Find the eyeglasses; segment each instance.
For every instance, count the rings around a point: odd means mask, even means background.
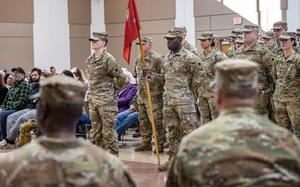
[[[208,40],[209,39],[200,39],[200,42],[204,42]]]
[[[290,40],[288,39],[280,39],[280,42],[285,43],[286,43]]]

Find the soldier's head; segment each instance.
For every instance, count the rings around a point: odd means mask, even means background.
[[[232,43],[235,43],[236,39],[237,39],[244,33],[240,30],[242,29],[237,28],[237,29],[232,30],[230,36],[229,36]]]
[[[269,46],[270,46],[274,43],[275,35],[273,31],[269,31],[265,33],[262,37],[263,41],[264,41],[264,45],[268,47]]]
[[[38,112],[38,116],[37,120],[43,131],[47,135],[51,136],[56,134],[67,133],[72,134],[75,132],[75,128],[79,118],[82,112],[83,104],[85,94],[84,85],[79,81],[75,79],[64,76],[54,76],[41,81],[41,89],[37,96],[39,97]]]
[[[234,107],[249,106],[254,107],[255,103],[257,83],[257,63],[246,60],[236,59],[234,60],[227,60],[220,62],[215,65],[216,77],[214,83],[215,102],[217,110],[220,112],[224,109]]]
[[[149,52],[150,50],[151,52],[152,46],[152,39],[150,37],[144,36],[142,38],[142,46],[145,53]],[[139,45],[139,42],[138,42],[135,44]]]
[[[282,32],[279,38],[281,47],[284,50],[288,50],[292,48],[297,45],[296,42],[296,33],[294,32],[289,32],[283,31],[285,32]]]
[[[245,25],[243,29],[242,30],[243,34],[244,32],[244,41],[246,45],[249,45],[258,40],[259,34],[258,35],[259,31],[259,27],[256,25]]]
[[[169,50],[173,51],[177,51],[181,48],[182,44],[182,32],[174,30],[175,29],[170,29],[172,30],[169,30],[167,35],[165,37],[167,40],[167,45]]]
[[[200,35],[200,37],[198,37],[198,41],[199,39],[200,41],[201,48],[205,50],[206,49],[213,47],[215,45],[214,40],[214,34],[211,32],[202,32]]]
[[[288,22],[282,21],[278,21],[273,24],[273,28],[272,29],[275,35],[275,38],[278,39],[283,31],[287,31],[288,28],[287,23]]]
[[[98,50],[107,46],[108,42],[108,33],[104,32],[93,32],[91,38],[90,36],[89,40],[91,43],[91,48],[94,50]]]

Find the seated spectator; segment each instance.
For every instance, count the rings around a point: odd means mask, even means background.
[[[0,105],[2,104],[7,94],[8,90],[8,89],[5,85],[4,80],[5,74],[4,72],[0,70]]]
[[[59,74],[56,72],[56,68],[53,66],[50,67],[50,72],[51,76],[54,76]]]
[[[116,124],[116,131],[118,135],[118,139],[120,140],[121,139],[121,135],[124,134],[127,129],[132,127],[138,123],[138,120],[139,114],[136,110],[134,106],[135,105],[131,105],[129,109],[120,113],[117,115]]]
[[[120,113],[129,109],[130,105],[131,102],[134,96],[136,95],[137,91],[137,86],[136,81],[132,74],[129,71],[128,72],[126,68],[122,68],[123,72],[126,76],[129,82],[129,83],[118,95],[118,113]]]
[[[61,74],[61,75],[66,76],[73,78],[75,78],[73,73],[69,70],[64,70]]]
[[[41,70],[37,68],[33,68],[31,71],[31,82],[32,80],[31,87],[31,92],[29,96],[30,102],[28,106],[24,109],[16,112],[8,116],[7,120],[6,131],[8,136],[2,137],[6,138],[0,142],[0,149],[2,149],[7,148],[5,149],[13,148],[15,147],[14,142],[15,144],[15,139],[17,136],[19,132],[19,128],[22,123],[31,119],[36,119],[36,114],[37,98],[31,97],[34,95],[38,93],[39,91],[41,74]]]
[[[86,82],[87,84],[87,79],[83,71],[77,67],[75,67],[71,69],[71,71],[76,79],[80,81],[85,84]]]
[[[4,80],[7,88],[9,89],[13,86],[14,82],[14,75],[9,73],[7,75],[6,73]]]
[[[6,96],[4,101],[0,107],[0,129],[1,135],[0,140],[4,139],[6,136],[6,131],[7,117],[11,114],[19,110],[21,110],[25,108],[28,104],[28,96],[31,91],[30,85],[24,80],[25,76],[25,72],[21,67],[17,67],[12,69],[13,75],[14,75],[15,81],[13,85],[9,90]]]
[[[38,108],[38,123],[45,135],[36,140],[31,142],[25,146],[12,152],[0,154],[0,166],[1,170],[0,177],[0,185],[19,187],[52,186],[76,186],[97,187],[102,186],[119,187],[135,187],[130,175],[127,170],[117,158],[89,143],[75,137],[74,132],[79,117],[82,112],[84,94],[84,86],[79,82],[66,77],[55,76],[43,81]]]

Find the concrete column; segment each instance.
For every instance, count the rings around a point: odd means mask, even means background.
[[[60,72],[65,69],[70,69],[70,37],[68,19],[68,0],[34,0],[34,19],[35,21],[33,26],[34,42],[34,66],[38,67],[42,69],[49,69],[50,65],[56,67],[57,71]]]
[[[185,26],[187,29],[187,36],[186,40],[190,42],[191,44],[195,46],[195,26],[194,7],[194,0],[176,0],[176,13],[175,26]]]
[[[300,28],[300,19],[299,21],[300,13],[300,1],[298,0],[288,0],[287,13],[287,20],[286,20],[288,24],[288,30],[291,31],[296,31],[297,28]]]
[[[91,29],[91,33],[95,31],[98,32],[104,32],[106,30],[105,25],[105,19],[104,0],[91,0],[91,16],[92,20]]]

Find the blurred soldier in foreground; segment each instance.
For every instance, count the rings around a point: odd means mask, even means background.
[[[116,116],[118,110],[117,105],[117,94],[116,90],[121,90],[126,83],[126,79],[120,67],[113,56],[106,51],[106,46],[108,42],[108,37],[107,33],[94,33],[90,39],[92,48],[95,52],[90,56],[88,58],[86,62],[87,69],[87,73],[89,84],[89,116],[91,120],[92,124],[91,134],[92,142],[101,147],[108,150],[113,154],[118,154],[117,134],[114,127]]]
[[[255,105],[257,74],[257,64],[246,60],[230,60],[221,62],[216,65],[216,78],[215,99],[217,108],[220,113],[219,117],[206,125],[197,129],[183,139],[171,165],[167,182],[167,187],[187,187],[189,186],[214,187],[295,187],[300,185],[300,162],[299,158],[300,150],[300,143],[295,136],[285,129],[278,126],[262,116],[254,114],[253,106]]]
[[[142,136],[142,144],[134,150],[137,151],[151,151],[152,149],[151,143],[152,137],[152,129],[150,121],[149,105],[148,100],[146,88],[146,81],[148,81],[150,87],[154,120],[156,126],[157,134],[158,146],[159,152],[163,152],[164,147],[163,146],[165,139],[165,130],[163,126],[163,89],[163,78],[161,75],[161,70],[163,58],[161,55],[153,51],[152,50],[152,42],[151,38],[147,37],[143,37],[142,44],[145,54],[146,67],[143,71],[143,68],[140,55],[136,58],[135,65],[135,73],[137,77],[138,87],[138,103],[139,119],[141,128]]]
[[[244,45],[239,48],[236,52],[233,58],[236,59],[244,59],[253,61],[258,64],[258,79],[257,100],[255,110],[258,114],[263,115],[267,117],[269,112],[268,105],[269,101],[272,91],[272,81],[270,73],[272,68],[272,56],[270,51],[263,46],[257,43],[258,35],[259,30],[257,25],[245,25],[242,30],[244,34]]]
[[[83,105],[83,101],[85,93],[83,84],[71,78],[54,76],[41,82],[41,87],[40,98],[38,108],[38,122],[45,135],[36,141],[34,141],[13,152],[0,154],[0,187],[31,187],[44,186],[87,187],[113,186],[117,187],[121,186],[126,187],[135,186],[126,169],[120,161],[115,157],[93,145],[80,139],[76,139],[75,134],[76,125],[81,114]]]
[[[199,55],[198,50],[198,49],[191,44],[186,40],[187,32],[187,31],[186,27],[175,27],[174,30],[177,31],[181,32],[182,34],[182,45],[183,47],[191,52],[197,56]]]
[[[165,82],[164,87],[164,93],[163,97],[164,101],[163,115],[164,121],[164,125],[169,129],[169,161],[160,166],[159,171],[167,170],[170,160],[173,156],[183,136],[189,134],[192,130],[196,128],[197,120],[195,105],[195,97],[194,92],[199,86],[199,85],[195,76],[197,67],[200,62],[199,58],[182,46],[182,36],[181,32],[174,30],[170,30],[166,36],[168,48],[171,51],[165,56],[162,69],[162,74],[164,77]]]
[[[240,30],[242,29],[235,29],[231,31],[230,39],[231,39],[232,46],[229,48],[228,49],[226,53],[226,54],[228,58],[232,58],[234,54],[237,49],[236,42],[236,40],[240,38],[240,36],[244,33]]]

